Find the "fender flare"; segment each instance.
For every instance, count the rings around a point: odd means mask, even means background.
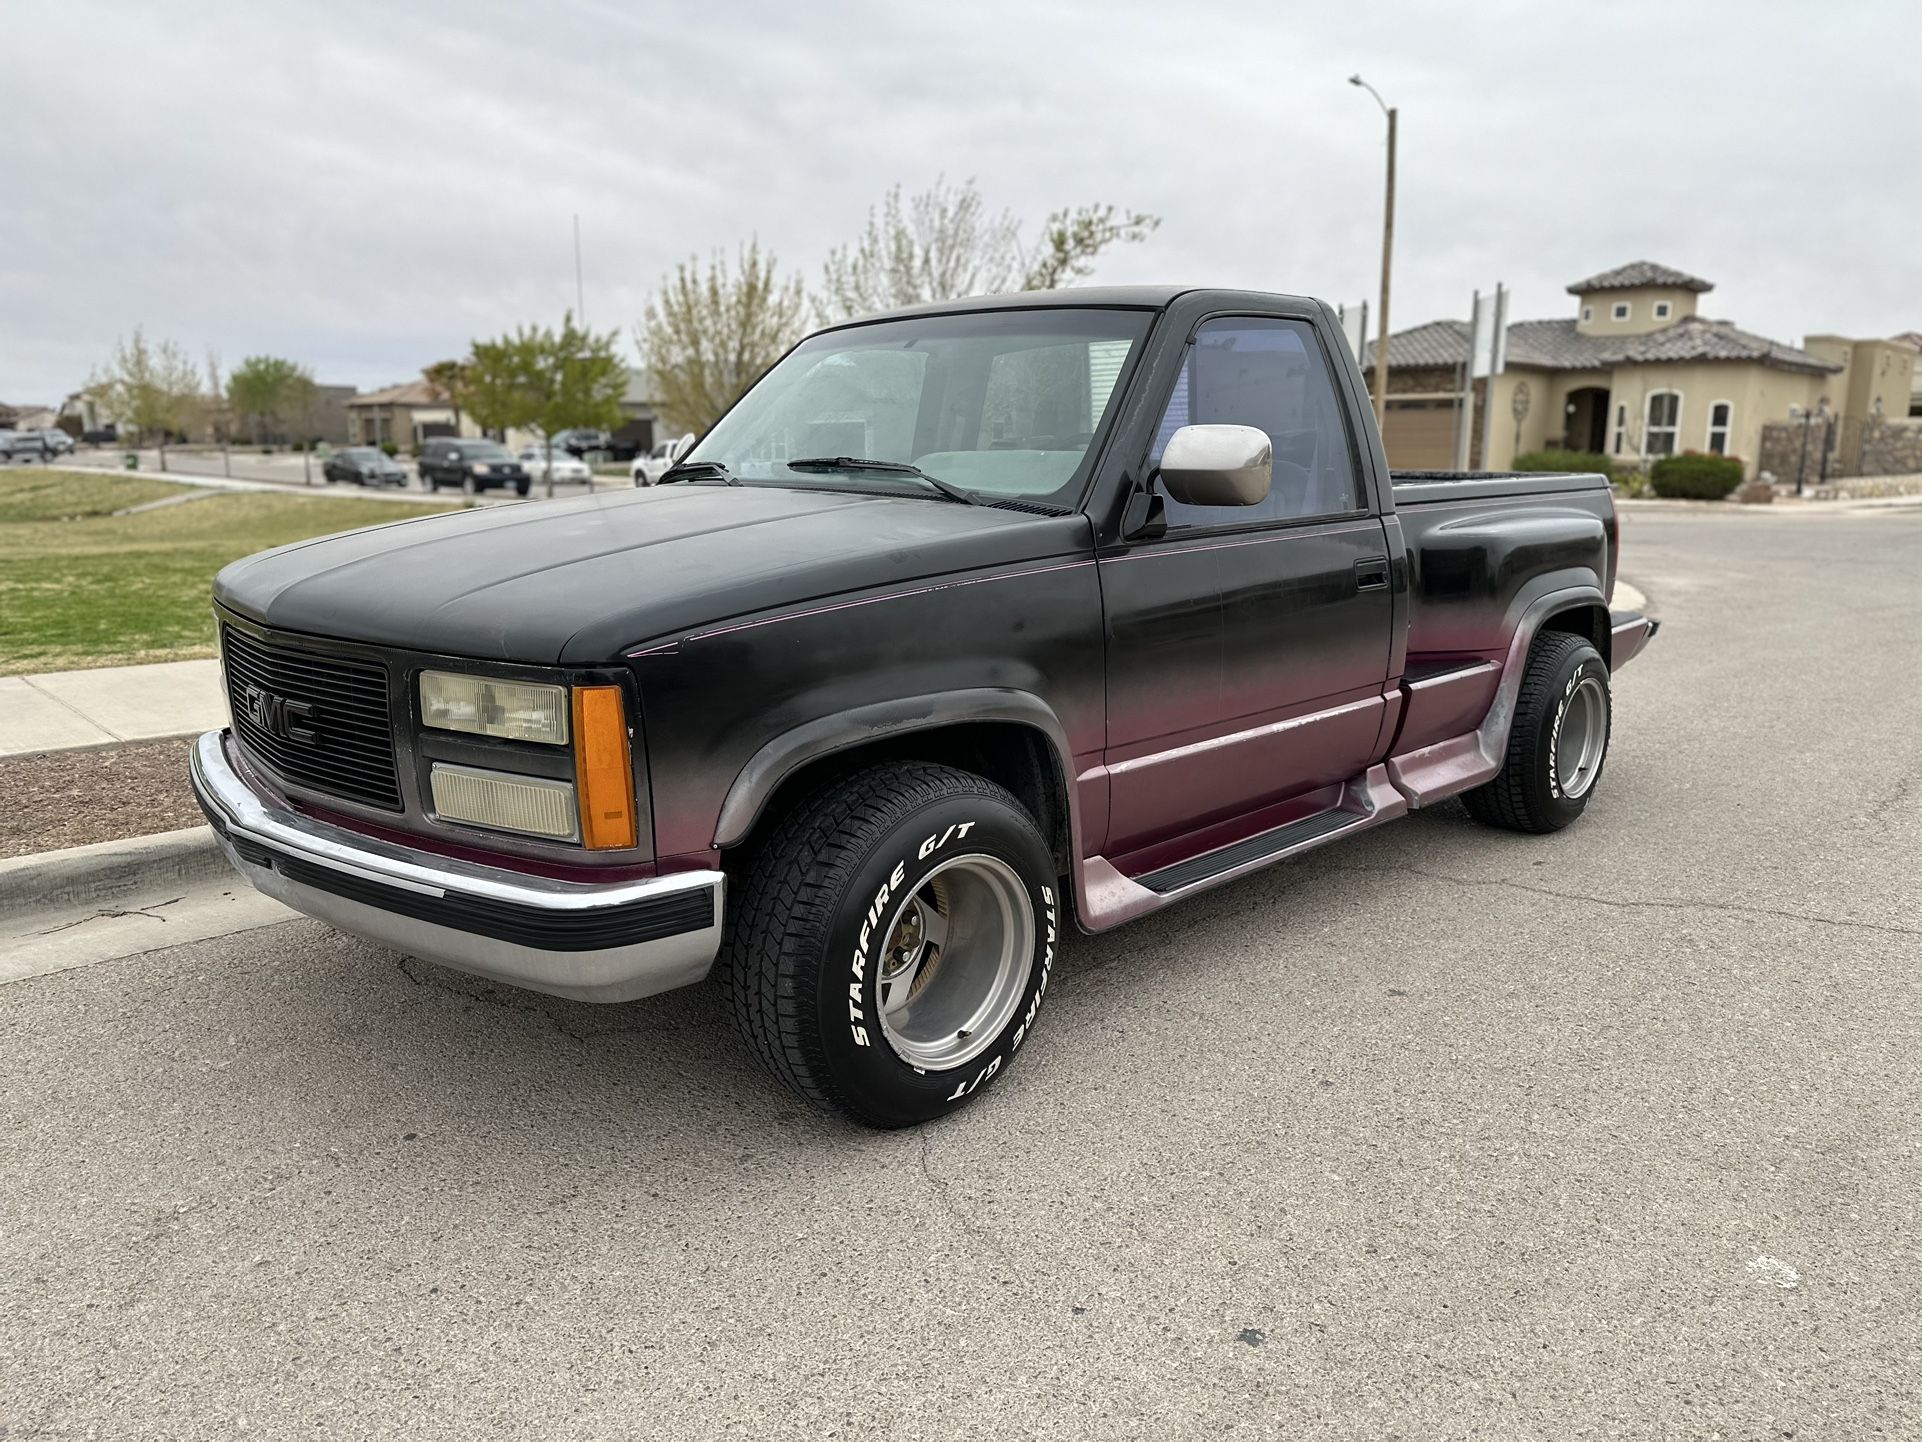
[[[737,844],[746,837],[781,784],[806,765],[827,756],[879,740],[969,722],[1008,722],[1025,725],[1043,734],[1054,757],[1070,824],[1070,844],[1078,855],[1080,825],[1070,751],[1063,726],[1051,706],[1033,693],[1011,688],[980,687],[901,698],[868,704],[808,721],[768,740],[748,759],[730,787],[717,817],[713,844],[717,850]]]
[[[1538,595],[1524,605],[1510,640],[1500,682],[1488,712],[1475,730],[1398,756],[1390,756],[1386,762],[1390,780],[1414,808],[1428,806],[1490,780],[1499,770],[1506,753],[1528,656],[1537,635],[1553,617],[1571,610],[1607,606],[1597,585],[1577,583]]]

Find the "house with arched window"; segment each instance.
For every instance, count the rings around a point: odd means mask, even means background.
[[[1506,369],[1491,381],[1476,382],[1469,462],[1498,470],[1524,452],[1551,448],[1600,453],[1629,466],[1688,451],[1738,456],[1755,472],[1763,427],[1825,404],[1838,416],[1869,390],[1855,384],[1831,337],[1812,338],[1807,348],[1787,345],[1699,313],[1712,282],[1663,265],[1640,260],[1570,284],[1574,313],[1560,318],[1511,322],[1507,328]],[[1391,335],[1384,437],[1391,465],[1402,469],[1451,468],[1457,454],[1469,323],[1445,319]],[[1910,372],[1883,377],[1890,394],[1909,395]],[[1370,345],[1362,367],[1372,387],[1374,359]]]

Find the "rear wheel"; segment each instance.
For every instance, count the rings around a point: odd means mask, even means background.
[[[463,495],[474,498],[478,493],[478,488],[474,476],[467,475],[462,478],[460,486]]]
[[[859,772],[816,794],[783,817],[749,855],[730,911],[718,972],[728,1008],[742,1037],[773,1074],[797,1094],[867,1125],[886,1128],[913,1125],[958,1109],[1001,1074],[1032,1030],[1059,945],[1059,897],[1050,854],[1027,810],[1003,788],[970,773],[923,763],[894,763]]]
[[[1486,824],[1529,833],[1546,833],[1566,827],[1583,813],[1599,781],[1606,758],[1612,722],[1612,700],[1608,668],[1593,645],[1583,638],[1566,632],[1549,632],[1537,637],[1526,666],[1502,769],[1491,781],[1461,797],[1470,814]]]

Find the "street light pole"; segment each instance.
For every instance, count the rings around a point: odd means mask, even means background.
[[[1378,92],[1359,75],[1350,76],[1350,83],[1368,91],[1385,114],[1387,125],[1386,179],[1377,350],[1375,368],[1374,407],[1379,428],[1384,425],[1388,370],[1389,313],[1396,179],[1397,134],[1398,110],[1387,105]]]

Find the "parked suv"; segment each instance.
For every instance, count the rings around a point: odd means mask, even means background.
[[[20,432],[9,430],[0,430],[0,460],[11,461],[21,459],[45,460],[47,456],[46,444],[40,432],[36,430]]]
[[[424,443],[419,460],[419,469],[424,486],[432,492],[453,485],[469,495],[499,487],[510,487],[520,496],[528,496],[531,478],[523,465],[504,445],[493,441],[456,438],[434,438]]]
[[[73,437],[63,430],[56,428],[42,429],[38,434],[42,437],[45,451],[48,456],[56,456],[70,454],[76,449]]]

